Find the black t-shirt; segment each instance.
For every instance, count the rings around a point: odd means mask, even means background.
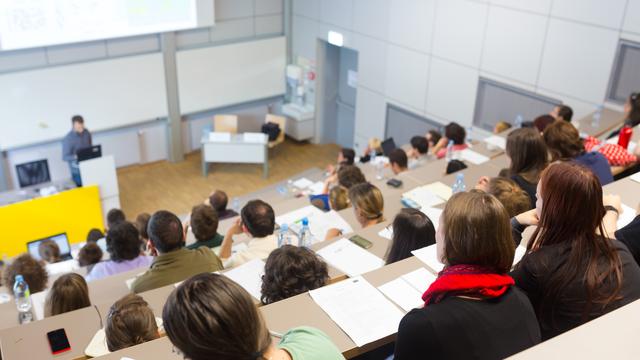
[[[616,239],[620,241],[626,245],[633,256],[636,262],[636,263],[640,264],[640,216],[636,216],[636,217],[633,221],[623,228],[615,232]]]
[[[526,296],[519,289],[512,287],[500,298],[480,301],[455,297],[450,297],[437,304],[433,304],[421,309],[414,309],[403,318],[399,326],[395,349],[395,360],[450,359],[502,359],[540,343],[540,332],[533,308]]]
[[[593,304],[585,319],[583,314],[588,296],[586,285],[582,276],[578,275],[573,282],[563,286],[559,299],[554,302],[553,306],[541,308],[543,290],[548,286],[552,275],[557,273],[563,264],[568,261],[573,244],[569,241],[554,245],[546,246],[532,253],[526,255],[511,274],[514,278],[517,286],[527,294],[537,314],[540,325],[543,340],[551,338],[640,298],[640,268],[625,245],[618,240],[610,240],[622,263],[622,284],[619,294],[620,298],[604,306]],[[603,290],[612,289],[614,285],[609,283],[602,283]],[[586,265],[581,269],[575,269],[576,274],[584,274]]]
[[[529,197],[531,204],[530,210],[531,209],[535,208],[536,204],[537,183],[531,183],[526,180],[520,175],[514,175],[510,177],[520,188],[526,192]]]

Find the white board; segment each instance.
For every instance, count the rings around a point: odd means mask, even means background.
[[[227,45],[178,51],[177,56],[178,77],[180,100],[181,113],[186,114],[282,95],[285,93],[286,42],[284,37],[279,37]]]
[[[0,75],[0,149],[5,150],[27,145],[60,139],[71,129],[71,115],[80,114],[84,116],[87,127],[93,132],[120,127],[167,116],[166,88],[162,54],[150,54],[139,56],[128,57],[27,71]]]

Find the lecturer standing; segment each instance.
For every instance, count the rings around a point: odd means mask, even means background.
[[[63,160],[68,162],[73,181],[74,181],[77,186],[82,186],[82,185],[79,167],[77,159],[77,151],[81,149],[91,147],[92,145],[92,138],[90,132],[85,128],[83,116],[78,115],[72,116],[72,130],[63,138]]]

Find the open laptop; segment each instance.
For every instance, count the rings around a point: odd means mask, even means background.
[[[78,162],[79,162],[92,159],[101,157],[102,156],[101,145],[95,145],[90,147],[79,149],[76,153]]]
[[[383,151],[384,156],[389,156],[391,152],[397,148],[397,147],[393,138],[394,137],[392,137],[385,140],[381,143],[381,147]]]
[[[37,240],[32,241],[27,244],[27,249],[30,254],[37,260],[41,260],[39,252],[39,247],[42,242],[50,240],[56,243],[60,249],[60,255],[62,260],[67,260],[72,259],[71,252],[71,248],[69,243],[68,238],[66,233],[62,233],[55,235]]]

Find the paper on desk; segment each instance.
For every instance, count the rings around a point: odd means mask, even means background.
[[[410,285],[417,291],[422,295],[435,280],[436,280],[437,276],[423,267],[406,274],[400,277]]]
[[[210,132],[209,135],[209,141],[214,142],[230,142],[231,140],[231,133],[227,132]]]
[[[526,248],[522,246],[516,246],[513,264],[514,267],[517,263],[519,263],[522,258],[525,254],[526,252]]]
[[[393,229],[391,225],[382,229],[382,230],[378,232],[378,235],[386,239],[391,240],[393,237]]]
[[[260,299],[261,297],[262,276],[264,273],[265,262],[259,259],[255,259],[244,264],[223,273],[227,277],[231,279],[240,285],[256,299]]]
[[[315,252],[324,259],[329,264],[351,277],[355,277],[365,273],[379,268],[384,266],[384,261],[371,253],[348,240],[343,238]]]
[[[444,264],[438,259],[437,254],[437,249],[436,244],[429,246],[416,250],[412,251],[412,254],[434,271],[438,273],[443,270]]]
[[[425,186],[420,186],[422,187],[417,187],[401,195],[403,198],[408,199],[414,202],[420,206],[420,208],[424,208],[436,206],[444,203],[444,200],[438,196],[430,190]]]
[[[465,149],[461,151],[461,155],[463,159],[473,164],[478,165],[482,164],[490,160],[488,157],[481,154],[470,149]]]
[[[421,298],[422,294],[401,278],[399,278],[379,286],[378,289],[388,298],[403,309],[406,313],[413,309],[421,307],[425,302]]]
[[[323,241],[328,230],[334,228],[341,230],[343,234],[351,233],[353,230],[349,224],[335,211],[324,212],[312,205],[287,213],[276,218],[276,223],[281,226],[283,224],[288,224],[290,230],[295,233],[298,234],[301,229],[301,225],[302,219],[306,217],[309,221],[309,230],[314,238],[314,242]]]
[[[433,225],[435,230],[437,231],[439,224],[439,220],[443,210],[438,208],[428,207],[429,208],[424,208],[420,209],[431,221]]]
[[[500,136],[493,135],[483,140],[488,144],[493,145],[503,150],[507,149],[506,148],[506,140],[505,138]]]
[[[388,300],[374,287],[362,277],[356,277],[314,290],[310,291],[310,296],[323,310],[353,341],[359,347],[396,333],[399,324],[404,314],[394,304]]]
[[[33,308],[34,312],[34,316],[36,320],[40,320],[44,319],[44,308],[46,300],[47,295],[49,290],[44,290],[37,293],[31,294],[30,298],[31,298]]]
[[[631,176],[630,175],[630,179],[639,183],[640,183],[640,172],[639,172],[635,174]]]
[[[243,141],[249,143],[265,143],[267,138],[264,133],[258,132],[248,132],[243,134]]]
[[[617,229],[620,229],[631,223],[636,216],[636,210],[624,204],[622,204],[622,212],[619,216],[617,223]]]
[[[311,195],[315,195],[322,194],[324,189],[324,183],[321,181],[317,181],[319,182],[314,183],[308,188]]]
[[[306,189],[315,184],[310,180],[304,177],[303,177],[299,179],[294,181],[293,184],[296,188],[301,189],[301,190]]]
[[[452,195],[452,188],[443,183],[438,181],[431,184],[425,186],[425,188],[432,192],[442,199],[446,201],[450,200],[449,199]]]

